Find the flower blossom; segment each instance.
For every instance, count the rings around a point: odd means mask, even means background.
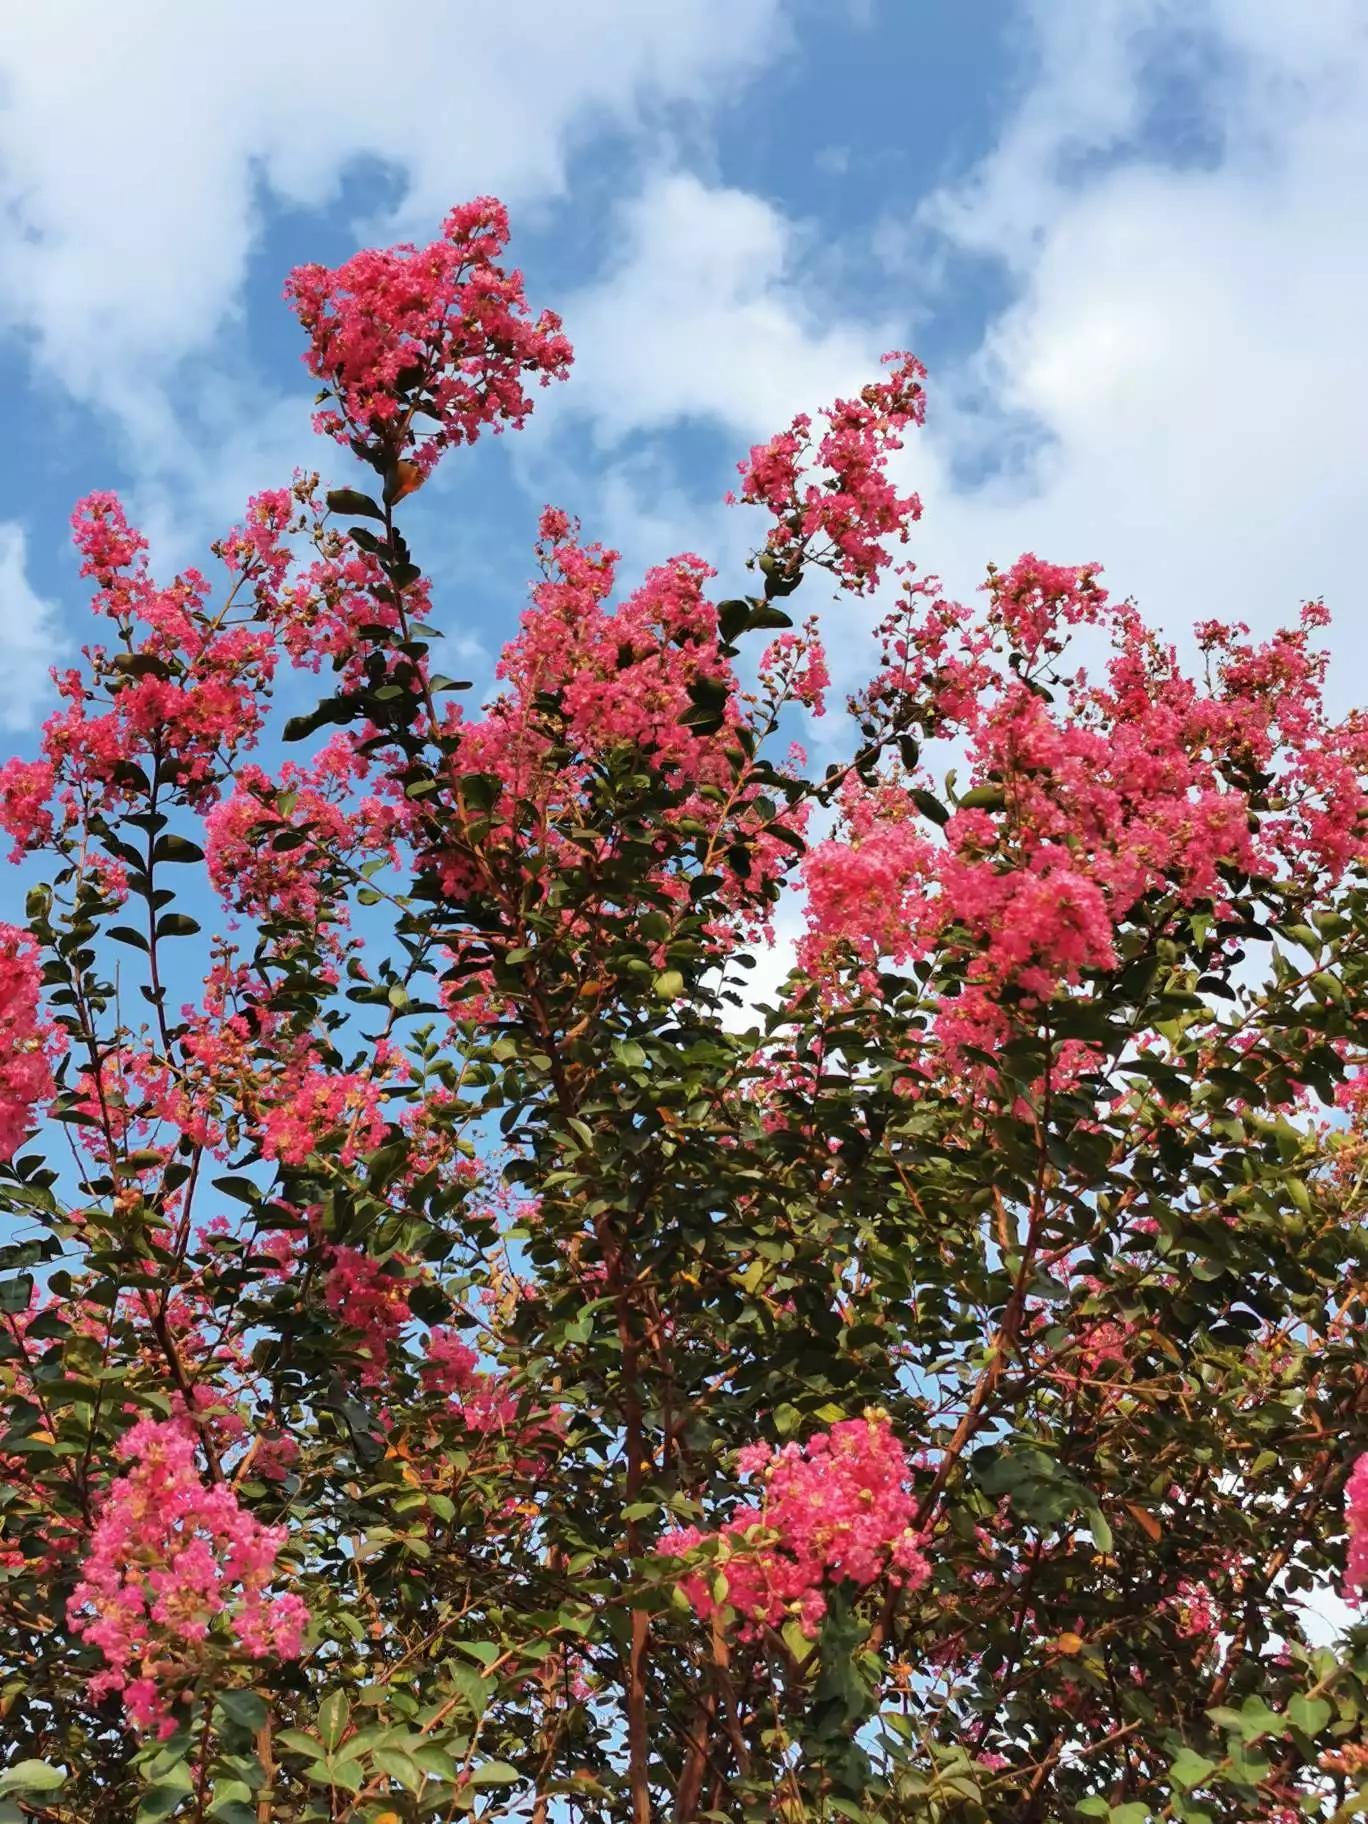
[[[41,971],[33,941],[16,927],[0,924],[0,1159],[11,1159],[32,1126],[35,1107],[53,1093],[52,1061],[55,1035],[40,1013]]]
[[[197,1467],[194,1432],[184,1420],[154,1421],[141,1420],[122,1438],[117,1455],[129,1467],[113,1480],[105,1496],[69,1607],[72,1630],[101,1652],[106,1666],[89,1681],[92,1697],[120,1693],[131,1725],[164,1738],[175,1730],[170,1706],[219,1648],[255,1660],[298,1658],[309,1613],[293,1592],[270,1593],[287,1529],[259,1524],[225,1485],[206,1486]]]
[[[883,1577],[899,1587],[918,1589],[931,1575],[921,1536],[914,1527],[915,1503],[909,1488],[909,1465],[885,1415],[842,1421],[802,1445],[790,1444],[776,1451],[762,1444],[747,1447],[739,1457],[742,1472],[760,1477],[762,1490],[757,1501],[740,1508],[717,1534],[705,1535],[690,1526],[665,1535],[659,1548],[666,1554],[685,1557],[708,1539],[721,1541],[720,1565],[726,1580],[725,1601],[752,1631],[796,1617],[805,1634],[815,1636],[826,1609],[826,1588],[843,1581],[865,1590]],[[688,1573],[681,1585],[697,1613],[707,1618],[719,1605],[707,1576]]]
[[[1346,1587],[1352,1593],[1362,1592],[1368,1585],[1368,1452],[1358,1457],[1346,1486],[1345,1495],[1348,1548],[1346,1567]]]
[[[555,312],[530,316],[521,274],[498,263],[509,234],[507,213],[498,201],[484,196],[450,211],[441,238],[423,249],[409,244],[359,252],[334,270],[315,263],[293,269],[285,294],[311,341],[304,358],[310,370],[329,390],[329,402],[315,417],[315,428],[345,444],[357,440],[378,442],[394,461],[408,454],[422,475],[431,470],[446,447],[475,441],[482,429],[522,424],[532,409],[523,376],[533,376],[543,385],[567,373],[573,355]]]

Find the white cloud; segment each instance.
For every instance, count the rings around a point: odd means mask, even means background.
[[[677,550],[697,549],[718,567],[727,595],[757,586],[742,565],[764,535],[767,521],[751,508],[723,508],[722,495],[735,481],[735,464],[753,443],[785,428],[797,411],[811,411],[858,390],[879,368],[881,355],[903,337],[890,310],[856,316],[840,308],[823,282],[824,261],[817,228],[793,221],[767,199],[662,168],[619,206],[615,257],[588,287],[564,301],[566,321],[573,326],[577,362],[572,384],[545,405],[520,445],[525,474],[554,496],[558,466],[564,469],[566,427],[587,421],[597,446],[595,515],[589,530],[624,549],[629,575]],[[832,667],[838,695],[867,665],[864,619],[844,606]],[[674,461],[671,433],[680,423],[720,433],[716,468]],[[816,580],[793,606],[803,615],[820,611],[830,594]],[[815,748],[842,738],[839,729],[811,720],[807,735]],[[710,477],[700,497],[696,477]]]
[[[1019,288],[932,419],[940,471],[928,488],[928,535],[956,584],[970,587],[985,559],[1009,560],[1027,547],[1062,561],[1099,558],[1116,588],[1176,631],[1203,613],[1243,619],[1265,628],[1290,617],[1303,597],[1324,593],[1337,614],[1341,652],[1367,651],[1359,556],[1368,470],[1368,201],[1355,175],[1368,165],[1368,34],[1359,5],[1291,8],[1281,0],[1210,0],[1199,6],[1042,0],[1036,9],[1040,74],[995,150],[965,184],[924,202],[920,216],[962,250],[1000,253]],[[1203,150],[1182,169],[1171,162],[1152,115],[1189,78]],[[951,479],[1006,449],[1018,452],[981,486]],[[1342,664],[1341,690],[1356,682]]]
[[[262,0],[213,0],[189,9],[165,0],[128,0],[117,8],[57,0],[7,17],[0,60],[0,320],[31,339],[38,358],[78,395],[134,413],[140,389],[176,360],[208,344],[236,302],[258,223],[258,189],[287,204],[316,208],[330,200],[347,168],[368,155],[396,170],[405,185],[403,216],[429,228],[451,202],[491,188],[516,202],[554,194],[564,186],[568,153],[592,132],[615,128],[652,138],[669,104],[713,104],[784,43],[778,0],[678,0],[667,8],[585,0],[570,13],[548,0],[503,9],[431,8],[403,24],[360,0],[299,0],[285,7]]]
[[[0,36],[0,327],[26,344],[38,372],[110,417],[133,473],[130,509],[151,535],[157,566],[203,559],[203,542],[235,521],[248,494],[320,459],[307,425],[305,375],[291,400],[265,393],[230,336],[266,208],[320,210],[362,160],[377,161],[393,179],[394,214],[355,226],[358,238],[431,235],[451,202],[494,190],[525,218],[564,190],[570,156],[598,135],[621,134],[649,158],[664,156],[675,134],[720,106],[789,43],[780,0],[680,0],[668,7],[637,7],[628,0],[585,0],[569,14],[552,0],[529,0],[509,10],[434,7],[405,25],[360,0],[211,0],[187,10],[166,0],[131,0],[113,9],[77,0],[17,10]],[[311,251],[306,227],[295,237],[301,259]]]
[[[802,229],[768,201],[742,190],[706,184],[690,172],[657,171],[620,207],[616,257],[588,289],[565,300],[564,313],[573,330],[577,354],[575,383],[556,404],[556,414],[589,416],[604,442],[689,419],[714,423],[734,433],[743,446],[784,426],[796,411],[820,405],[867,378],[893,332],[889,321],[861,323],[838,316],[820,284],[820,266]]]
[[[985,565],[1033,548],[1060,561],[1101,560],[1112,585],[1176,634],[1209,613],[1270,627],[1322,592],[1337,613],[1340,652],[1368,652],[1358,562],[1368,463],[1368,195],[1356,175],[1368,166],[1368,18],[1357,0],[1304,9],[1277,0],[1038,0],[1025,8],[1019,65],[1028,76],[989,153],[961,182],[928,196],[893,199],[876,248],[920,247],[922,281],[900,269],[899,322],[861,320],[834,308],[822,285],[830,247],[761,198],[678,174],[654,174],[623,212],[618,256],[593,288],[572,302],[582,354],[577,386],[557,410],[590,416],[602,444],[705,419],[746,442],[859,382],[933,297],[941,310],[961,309],[962,255],[998,261],[1012,288],[971,359],[931,375],[931,428],[911,443],[902,467],[928,504],[914,555],[961,593],[977,587]],[[1352,666],[1340,664],[1338,692],[1353,691]]]
[[[0,726],[12,730],[30,728],[51,694],[48,668],[61,647],[55,606],[36,592],[28,579],[26,538],[22,526],[12,521],[0,521]]]
[[[1117,593],[1138,595],[1148,615],[1179,637],[1197,616],[1237,617],[1263,629],[1292,617],[1304,597],[1324,593],[1338,615],[1336,694],[1356,696],[1367,643],[1359,559],[1368,475],[1368,199],[1357,175],[1368,166],[1368,26],[1359,0],[1302,8],[1280,0],[1037,0],[1023,10],[1022,67],[1030,73],[990,152],[964,181],[929,196],[899,198],[875,249],[920,249],[924,282],[903,301],[905,317],[919,316],[962,254],[998,261],[1013,287],[974,355],[953,372],[931,374],[932,426],[901,461],[928,506],[913,554],[961,594],[976,588],[988,559],[1006,563],[1028,548],[1060,561],[1101,560]],[[705,419],[747,442],[860,382],[907,327],[834,314],[820,284],[827,248],[759,196],[657,172],[623,211],[619,258],[572,307],[581,353],[578,391],[560,409],[589,416],[603,445]],[[838,685],[858,675],[868,656],[848,611],[832,657]],[[790,947],[783,943],[766,971],[781,972]],[[957,307],[948,282],[939,306]]]
[[[197,377],[192,438],[164,381],[210,343],[241,289],[263,187],[286,204],[320,205],[359,156],[384,159],[400,174],[408,217],[432,219],[452,196],[492,187],[526,203],[558,192],[572,148],[607,125],[633,133],[642,161],[597,282],[562,303],[580,352],[573,385],[543,401],[522,472],[554,479],[559,425],[588,422],[609,523],[591,528],[645,555],[645,529],[711,550],[712,501],[695,513],[670,441],[678,423],[714,425],[742,452],[749,442],[857,384],[928,306],[961,309],[959,254],[999,261],[1012,289],[971,360],[931,376],[931,425],[904,460],[928,507],[913,553],[962,592],[1026,547],[1061,560],[1099,558],[1114,585],[1175,631],[1205,612],[1272,624],[1321,591],[1338,613],[1340,647],[1365,649],[1357,551],[1368,453],[1368,197],[1356,176],[1368,163],[1368,30],[1359,0],[1034,0],[1019,12],[1021,94],[999,117],[997,142],[966,179],[931,196],[889,198],[890,226],[860,257],[913,243],[925,257],[864,314],[830,290],[831,232],[790,218],[770,201],[673,168],[669,103],[708,108],[775,54],[784,0],[687,0],[669,10],[590,0],[568,32],[548,0],[479,20],[442,8],[425,22],[421,53],[354,0],[276,8],[218,0],[191,13],[151,0],[112,10],[60,0],[15,17],[0,52],[0,319],[32,338],[38,360],[121,415],[143,469],[180,508],[188,490],[218,524],[298,446],[280,415],[211,400]],[[75,63],[58,48],[79,21],[85,50]],[[863,662],[853,641],[838,654],[842,676]]]

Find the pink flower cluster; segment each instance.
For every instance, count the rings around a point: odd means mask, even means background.
[[[827,1586],[844,1581],[864,1590],[882,1578],[909,1590],[921,1587],[931,1575],[922,1537],[913,1527],[915,1509],[907,1460],[886,1416],[873,1415],[839,1422],[801,1445],[791,1444],[775,1451],[762,1444],[746,1448],[739,1457],[742,1471],[760,1477],[763,1489],[757,1502],[740,1508],[717,1534],[704,1535],[691,1526],[662,1537],[660,1551],[683,1558],[707,1541],[721,1542],[716,1562],[726,1581],[725,1604],[742,1617],[749,1633],[796,1618],[806,1635],[815,1636],[825,1611]],[[697,1613],[707,1618],[720,1607],[709,1574],[689,1572],[681,1585]]]
[[[54,1034],[40,1012],[42,975],[35,945],[26,933],[10,925],[0,923],[0,1159],[11,1159],[33,1125],[34,1109],[53,1092],[52,1062]]]
[[[806,806],[776,808],[759,780],[737,779],[734,758],[749,711],[729,659],[719,646],[717,609],[704,592],[712,572],[699,558],[685,553],[652,570],[627,598],[611,606],[618,554],[581,539],[566,514],[548,507],[541,517],[539,555],[543,573],[516,638],[503,651],[497,671],[504,687],[477,721],[449,709],[441,731],[453,750],[451,796],[460,798],[463,777],[478,774],[482,785],[468,812],[471,838],[463,841],[460,818],[446,821],[441,849],[426,856],[448,902],[483,893],[503,904],[510,874],[528,867],[541,877],[550,865],[591,866],[601,857],[585,844],[581,802],[592,802],[605,756],[633,749],[679,793],[663,815],[660,869],[638,883],[637,902],[686,899],[689,881],[675,859],[683,846],[724,859],[744,839],[750,872],[727,877],[723,891],[744,917],[769,904],[769,885],[793,863],[792,837],[802,828]],[[819,650],[808,640],[777,654],[772,679],[775,695],[818,697],[823,679]],[[486,976],[460,956],[461,966],[446,995],[454,1018],[497,1018]],[[430,840],[419,802],[408,834],[420,852]],[[481,933],[470,948],[488,953],[488,939]],[[600,856],[609,857],[612,838],[604,837]],[[486,781],[498,786],[491,804]],[[718,929],[719,945],[734,934]]]
[[[18,861],[25,851],[42,846],[50,839],[54,826],[50,803],[55,787],[54,767],[48,761],[27,761],[13,756],[0,769],[0,827],[13,839],[14,845],[10,855],[11,861]]]
[[[404,1276],[404,1259],[395,1256],[392,1265],[351,1246],[341,1245],[330,1249],[330,1263],[323,1287],[326,1307],[359,1338],[359,1351],[366,1360],[361,1377],[365,1385],[378,1385],[383,1379],[392,1345],[412,1317],[407,1296],[412,1282]]]
[[[499,201],[484,196],[450,211],[439,240],[424,248],[406,244],[358,253],[334,270],[315,263],[297,267],[287,280],[286,295],[312,343],[304,358],[311,372],[330,390],[331,402],[315,419],[316,427],[340,441],[381,447],[393,461],[407,451],[425,473],[449,445],[473,442],[484,426],[521,425],[532,408],[522,378],[534,374],[542,385],[567,373],[573,354],[555,313],[529,316],[521,274],[498,264],[509,235],[507,213]],[[419,415],[437,426],[425,431],[413,422]]]
[[[753,448],[739,468],[742,479],[740,500],[766,507],[777,519],[767,541],[770,557],[792,575],[806,558],[830,569],[853,593],[867,593],[890,560],[884,541],[894,536],[906,544],[911,523],[921,517],[921,502],[915,494],[899,495],[886,473],[889,456],[903,446],[899,434],[908,424],[923,422],[925,367],[911,355],[897,351],[884,356],[889,375],[865,387],[856,401],[838,400],[824,411],[828,427],[812,452],[812,421],[806,413],[796,416],[788,430]]]
[[[541,516],[538,554],[544,571],[517,637],[503,651],[496,674],[514,688],[518,703],[529,706],[540,693],[556,694],[577,750],[595,755],[622,745],[638,747],[663,768],[696,780],[715,756],[715,742],[701,739],[682,720],[692,707],[690,689],[705,680],[716,682],[726,701],[733,726],[732,682],[718,658],[716,609],[702,591],[715,572],[694,554],[683,554],[650,571],[639,587],[610,613],[604,606],[615,580],[618,553],[578,542],[578,530],[563,513],[548,507]]]
[[[556,1414],[532,1414],[520,1427],[520,1406],[504,1375],[478,1370],[479,1354],[461,1339],[458,1331],[438,1326],[429,1333],[425,1344],[427,1358],[420,1372],[423,1383],[429,1391],[450,1396],[449,1410],[470,1432],[480,1434],[513,1434],[518,1440],[544,1448],[557,1432],[561,1421]]]
[[[1206,1585],[1185,1578],[1179,1582],[1173,1596],[1165,1600],[1164,1606],[1174,1617],[1178,1633],[1183,1637],[1194,1640],[1214,1640],[1218,1633],[1220,1612],[1216,1600]]]
[[[108,1488],[69,1608],[72,1629],[102,1653],[107,1666],[90,1681],[92,1696],[120,1693],[132,1726],[167,1736],[174,1730],[170,1706],[217,1652],[241,1654],[250,1660],[298,1658],[309,1613],[297,1594],[269,1592],[286,1529],[261,1525],[224,1485],[206,1486],[197,1467],[194,1433],[187,1422],[142,1420],[123,1437],[117,1455],[129,1466]]]
[[[889,665],[865,696],[868,716],[911,715],[922,733],[968,744],[972,787],[938,832],[923,815],[924,779],[893,771],[871,784],[852,777],[841,796],[842,829],[806,857],[809,930],[800,960],[818,975],[837,950],[862,966],[869,984],[879,957],[905,964],[946,948],[966,960],[964,991],[941,1009],[937,1030],[947,1052],[992,1051],[1009,1033],[1002,997],[1009,987],[1027,1009],[1116,960],[1116,930],[1147,901],[1223,906],[1232,872],[1266,879],[1320,873],[1332,881],[1363,846],[1368,726],[1361,718],[1331,724],[1322,706],[1323,658],[1308,649],[1324,610],[1307,608],[1300,626],[1257,648],[1212,623],[1200,631],[1211,671],[1206,688],[1187,677],[1129,604],[1111,605],[1093,566],[1051,566],[1028,554],[1007,572],[989,576],[990,609],[983,626],[939,600],[903,625],[894,637],[886,623]],[[1074,627],[1097,627],[1112,643],[1104,681],[1093,685],[1082,671],[1041,685],[1034,671],[1055,662]]]
[[[1368,1590],[1368,1453],[1358,1456],[1346,1486],[1345,1503],[1348,1544],[1346,1567],[1346,1588],[1352,1594]]]
[[[458,1395],[469,1388],[474,1380],[479,1358],[477,1352],[466,1343],[457,1331],[443,1326],[431,1330],[426,1340],[426,1361],[422,1370],[423,1383],[432,1391]]]
[[[358,800],[351,788],[366,776],[367,764],[347,735],[337,735],[304,768],[288,762],[277,781],[252,764],[239,767],[232,795],[215,804],[206,817],[206,860],[210,878],[233,909],[255,918],[274,917],[312,928],[345,918],[341,887],[359,857],[390,853],[397,816],[374,795]]]
[[[198,810],[213,802],[238,753],[254,743],[260,730],[277,660],[273,632],[248,613],[236,619],[209,609],[209,582],[196,570],[187,570],[162,588],[148,569],[146,539],[130,526],[115,495],[99,491],[79,501],[72,518],[73,539],[82,556],[81,574],[95,583],[94,610],[115,624],[119,648],[90,647],[88,676],[73,668],[55,675],[62,706],[43,725],[40,760],[11,759],[0,770],[0,825],[15,841],[14,855],[47,845],[60,828],[81,824],[94,813],[113,817],[152,788]],[[278,490],[249,503],[248,530],[239,530],[231,557],[240,585],[251,582],[268,591],[286,559],[278,539],[290,519],[291,494]],[[117,889],[117,877],[101,862],[107,881]]]
[[[372,1069],[350,1072],[291,1067],[274,1083],[259,1127],[262,1154],[288,1165],[302,1165],[328,1136],[337,1135],[337,1157],[349,1167],[359,1154],[377,1147],[386,1135],[384,1078],[396,1061],[392,1047],[380,1042],[376,1047]]]

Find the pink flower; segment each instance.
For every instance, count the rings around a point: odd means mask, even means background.
[[[13,840],[15,845],[10,858],[17,861],[25,851],[40,847],[51,838],[54,826],[50,803],[55,786],[55,773],[47,761],[26,761],[13,757],[0,767],[0,826]]]
[[[53,1092],[52,1061],[56,1047],[55,1034],[40,1012],[42,975],[35,946],[27,934],[12,926],[0,924],[0,1158],[11,1159],[33,1125],[34,1111]]]
[[[1346,1486],[1345,1503],[1348,1544],[1346,1567],[1346,1588],[1351,1593],[1361,1592],[1368,1587],[1368,1452],[1358,1457]]]
[[[866,991],[875,991],[881,958],[903,966],[938,952],[961,991],[941,1003],[913,1061],[916,1072],[969,1065],[984,1082],[993,1074],[984,1060],[1058,993],[1116,965],[1119,932],[1149,906],[1227,905],[1231,877],[1336,881],[1363,846],[1368,727],[1360,716],[1332,725],[1322,703],[1323,657],[1309,650],[1319,611],[1257,648],[1213,622],[1199,629],[1209,666],[1204,686],[1183,675],[1174,652],[1146,631],[1131,604],[1111,604],[1094,565],[1056,566],[1028,553],[1004,573],[989,572],[989,610],[977,627],[966,610],[936,598],[932,582],[906,586],[904,606],[882,626],[886,664],[857,705],[871,727],[896,727],[967,745],[972,772],[966,800],[947,815],[936,811],[933,778],[891,766],[866,780],[852,775],[840,794],[840,827],[804,859],[808,927],[799,962],[821,982],[846,968]],[[1100,683],[1056,666],[1073,629],[1098,628],[1112,648]],[[1076,1050],[1051,1078],[1058,1089],[1089,1064]]]
[[[129,1467],[112,1481],[105,1495],[69,1609],[72,1630],[101,1652],[106,1667],[89,1681],[92,1696],[121,1693],[131,1725],[166,1737],[174,1730],[170,1707],[213,1656],[235,1649],[254,1659],[299,1657],[307,1612],[298,1595],[270,1591],[286,1529],[261,1525],[224,1485],[206,1486],[197,1467],[195,1434],[186,1420],[147,1421],[138,1422],[120,1441],[118,1456]]]
[[[426,1340],[427,1361],[422,1370],[423,1383],[432,1390],[450,1394],[463,1392],[472,1385],[479,1358],[477,1352],[462,1340],[458,1333],[439,1326],[431,1331]]]
[[[711,1537],[723,1546],[718,1563],[727,1583],[725,1601],[752,1631],[796,1617],[805,1633],[816,1634],[826,1607],[825,1586],[845,1581],[863,1590],[881,1579],[914,1590],[931,1575],[916,1528],[909,1465],[886,1417],[874,1415],[838,1423],[801,1446],[793,1443],[775,1452],[763,1445],[745,1447],[738,1461],[743,1472],[761,1476],[764,1485],[757,1504],[741,1507],[716,1535],[704,1535],[694,1528],[677,1529],[660,1540],[663,1553],[686,1557]],[[707,1618],[719,1606],[708,1578],[688,1573],[681,1585],[698,1613]]]
[[[402,1276],[403,1259],[394,1260],[399,1272],[390,1272],[388,1264],[347,1245],[331,1249],[331,1263],[323,1285],[326,1305],[346,1327],[358,1334],[360,1351],[367,1360],[361,1377],[366,1384],[378,1384],[383,1377],[391,1346],[411,1317],[407,1294],[410,1282]]]
[[[742,501],[766,507],[778,521],[768,537],[768,558],[793,574],[806,558],[831,570],[845,587],[858,594],[869,592],[890,560],[885,541],[892,536],[906,544],[911,523],[921,517],[921,502],[915,494],[900,496],[886,476],[888,457],[903,446],[898,433],[910,423],[920,424],[924,418],[923,365],[910,355],[895,351],[884,358],[891,371],[886,378],[866,386],[856,401],[838,400],[823,413],[829,427],[815,449],[815,476],[803,480],[811,453],[811,418],[801,413],[788,430],[754,448],[740,466]]]
[[[408,244],[360,252],[334,270],[316,264],[297,267],[290,275],[285,293],[312,342],[304,358],[310,370],[328,389],[332,403],[316,415],[316,427],[344,444],[358,440],[396,460],[406,453],[426,473],[450,445],[473,442],[482,429],[522,424],[532,409],[522,378],[531,374],[543,385],[567,373],[573,354],[554,312],[530,317],[521,274],[498,264],[509,235],[506,211],[496,200],[484,196],[449,212],[441,239],[422,249]]]

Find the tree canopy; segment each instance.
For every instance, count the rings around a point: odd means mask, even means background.
[[[748,453],[735,496],[762,529],[749,571],[727,584],[690,552],[619,588],[619,559],[552,507],[538,523],[535,579],[482,710],[435,667],[442,604],[402,528],[405,504],[449,451],[521,422],[572,356],[558,318],[529,309],[495,201],[454,209],[437,240],[296,270],[287,287],[321,391],[316,428],[357,460],[344,487],[307,476],[257,495],[199,570],[161,581],[114,495],[85,498],[72,521],[99,635],[60,687],[37,755],[0,768],[0,817],[29,886],[26,925],[0,926],[0,1820],[656,1821],[1343,1820],[1368,1808],[1368,1632],[1316,1625],[1324,1595],[1368,1580],[1364,1175],[1368,1168],[1368,721],[1326,712],[1321,605],[1266,641],[1216,611],[1180,650],[1104,589],[1099,566],[1020,557],[964,607],[904,559],[921,504],[903,481],[926,378],[912,356]],[[872,662],[818,769],[791,743],[831,690],[817,620],[792,615],[797,591]],[[802,920],[794,970],[768,1000],[746,986],[782,903]],[[272,687],[317,671],[318,707],[280,724]]]

